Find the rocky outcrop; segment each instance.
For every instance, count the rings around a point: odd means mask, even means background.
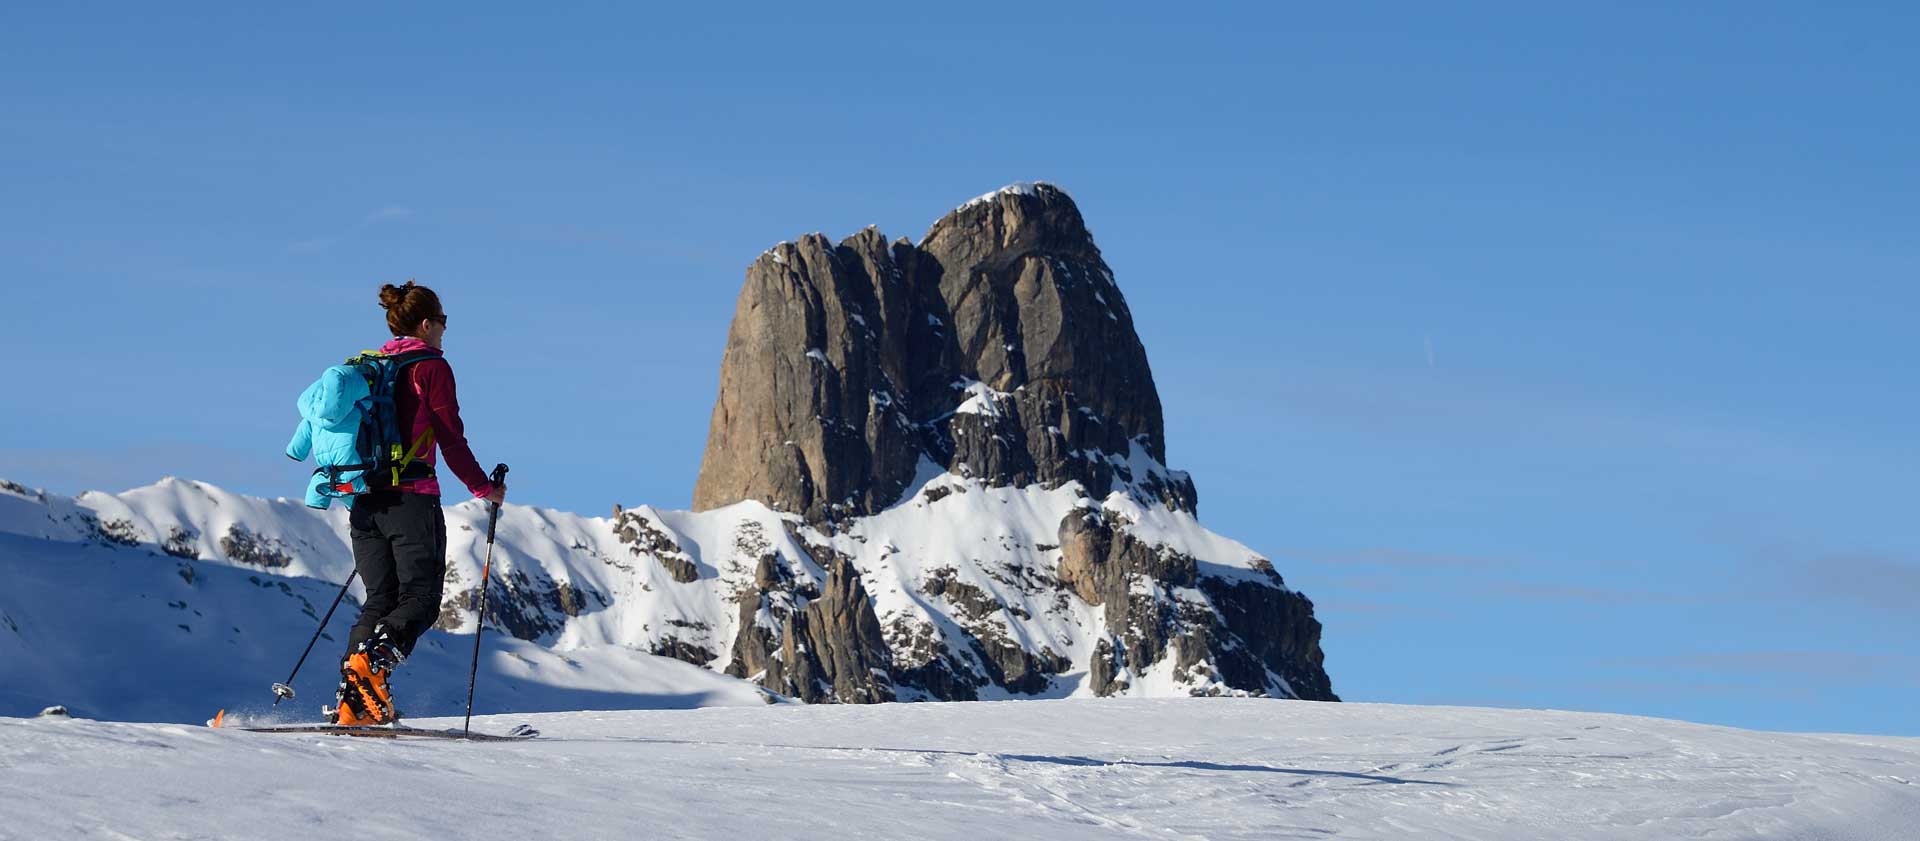
[[[239,563],[271,569],[287,567],[291,562],[292,556],[283,540],[257,535],[240,524],[234,524],[220,540],[220,548],[228,559]],[[130,546],[137,541],[131,535],[131,525],[123,520],[104,523],[101,531],[109,538]],[[174,551],[183,551],[187,548],[187,536],[182,532],[177,542],[169,542]],[[118,525],[118,530],[106,528]]]
[[[1184,511],[1197,510],[1197,494],[1186,475],[1166,469],[1162,408],[1128,307],[1071,198],[1052,185],[1040,184],[985,196],[946,215],[915,245],[867,229],[835,245],[817,233],[773,247],[749,267],[730,330],[694,505],[704,510],[751,498],[818,523],[874,513],[899,501],[923,461],[996,485],[1057,487],[1071,480],[1102,491],[1117,485]]]
[[[691,583],[699,578],[698,568],[690,556],[681,549],[676,539],[664,528],[640,512],[623,510],[615,506],[613,529],[620,542],[627,545],[632,556],[649,556],[657,561],[673,580],[680,583]]]
[[[1121,676],[1131,664],[1137,668],[1158,662],[1174,650],[1174,673],[1195,684],[1214,683],[1238,689],[1258,689],[1276,695],[1321,699],[1334,698],[1319,645],[1320,627],[1305,596],[1288,590],[1269,562],[1257,565],[1266,581],[1202,574],[1196,558],[1138,539],[1121,517],[1090,512],[1071,514],[1060,523],[1060,583],[1090,604],[1103,605],[1108,638],[1102,641],[1091,676],[1094,693],[1104,695],[1126,688]]]
[[[564,629],[568,620],[610,607],[614,603],[609,595],[589,587],[580,587],[566,581],[558,581],[542,572],[516,568],[509,570],[496,570],[485,591],[487,622],[516,638],[536,642],[549,642]],[[458,572],[449,570],[440,610],[434,628],[448,631],[467,630],[474,619],[470,606],[477,603],[477,587],[466,582]]]
[[[817,233],[774,246],[749,266],[731,325],[694,504],[704,511],[751,499],[792,516],[790,535],[826,582],[775,552],[759,557],[751,585],[737,592],[738,622],[726,671],[803,700],[873,701],[904,697],[972,700],[995,690],[1016,696],[1045,693],[1076,669],[1099,696],[1179,687],[1194,694],[1257,694],[1333,700],[1311,604],[1260,558],[1199,558],[1137,522],[1140,510],[1197,519],[1197,490],[1187,474],[1168,469],[1162,406],[1130,310],[1074,202],[1056,186],[1036,184],[1003,189],[963,205],[939,220],[917,244],[869,228],[836,244]],[[899,585],[912,593],[879,613],[864,580],[900,566],[889,555],[846,542],[886,537],[866,521],[897,506],[932,507],[971,488],[1070,490],[1081,496],[1051,535],[1025,537],[1058,543],[1000,547],[1002,558],[919,569]],[[645,524],[615,514],[621,540],[665,562],[678,550]],[[933,474],[957,477],[912,493]],[[980,517],[971,494],[957,511]]]
[[[928,681],[941,685],[969,683],[975,688],[993,685],[1018,693],[1034,694],[1048,689],[1051,677],[1071,670],[1073,663],[1043,643],[1036,650],[1012,638],[1006,618],[1031,620],[1033,615],[1016,604],[1004,603],[985,588],[963,581],[957,569],[948,567],[934,570],[921,587],[920,593],[949,606],[945,614],[957,630],[963,657],[945,659],[931,668],[949,673],[943,676],[923,674],[908,683]],[[927,689],[932,696],[943,697],[936,689]],[[1004,582],[1019,588],[1018,582]]]
[[[761,555],[752,588],[739,595],[739,632],[733,644],[733,659],[725,671],[730,675],[753,679],[767,689],[808,702],[874,703],[895,700],[890,676],[891,658],[870,598],[864,589],[858,570],[844,557],[826,551],[826,584],[818,590],[800,581],[777,554]]]

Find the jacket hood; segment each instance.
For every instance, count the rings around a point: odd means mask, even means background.
[[[370,391],[365,378],[352,366],[341,365],[328,368],[299,398],[297,405],[301,415],[318,428],[331,431],[350,431],[358,426],[358,414],[370,404]]]

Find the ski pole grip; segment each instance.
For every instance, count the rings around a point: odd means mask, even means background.
[[[495,503],[491,506],[488,533],[489,557],[501,508],[501,503]],[[497,463],[490,478],[496,488],[502,487],[509,469],[505,463]]]

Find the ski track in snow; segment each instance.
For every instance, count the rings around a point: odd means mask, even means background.
[[[251,733],[188,726],[0,718],[0,838],[398,838],[445,837],[889,839],[1088,838],[1241,839],[1639,839],[1782,838],[1911,839],[1920,817],[1920,739],[1767,733],[1606,714],[1232,699],[1073,699],[961,704],[723,707],[678,711],[579,712],[482,717],[475,728],[496,733],[525,720],[544,735],[526,743],[476,744]],[[458,727],[458,718],[414,724]]]

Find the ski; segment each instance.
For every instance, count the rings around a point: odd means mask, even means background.
[[[517,725],[505,734],[493,734],[463,731],[458,729],[435,729],[385,725],[357,726],[311,724],[237,728],[248,732],[338,735],[379,738],[426,738],[468,741],[501,742],[523,741],[538,736],[538,731],[526,724]]]

